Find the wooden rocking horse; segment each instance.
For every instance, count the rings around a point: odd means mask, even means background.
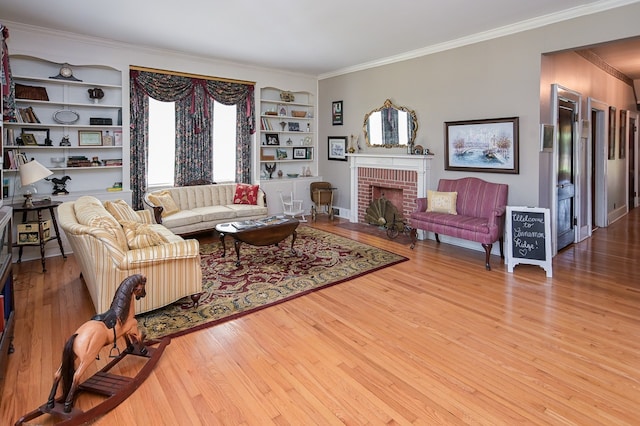
[[[16,425],[46,413],[65,418],[64,424],[80,424],[115,407],[134,391],[148,375],[170,339],[164,338],[159,348],[148,347],[147,344],[154,344],[158,341],[145,343],[134,315],[134,301],[146,296],[146,277],[138,274],[128,277],[119,285],[109,310],[94,317],[80,326],[64,345],[61,364],[54,376],[54,381],[46,404],[22,417]],[[133,380],[108,373],[108,370],[128,354],[152,358]],[[73,408],[77,390],[91,391],[111,397],[118,396],[114,399],[109,399],[85,413]],[[115,358],[107,366],[80,385],[80,379],[88,367],[98,356],[101,349],[107,345],[113,345],[110,352],[110,357]],[[121,352],[117,347],[116,341],[120,336],[124,338],[127,348]],[[62,396],[56,398],[58,386],[62,380]],[[113,389],[107,389],[106,383],[117,383]]]

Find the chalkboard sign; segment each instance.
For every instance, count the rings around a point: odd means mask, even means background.
[[[552,277],[551,236],[549,218],[549,209],[532,207],[516,207],[508,206],[506,220],[507,266],[508,272],[512,272],[515,265],[520,263],[538,265],[545,269],[547,277]]]

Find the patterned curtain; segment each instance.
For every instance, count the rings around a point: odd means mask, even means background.
[[[0,24],[0,29],[2,42],[1,47],[2,51],[1,76],[3,103],[3,109],[2,113],[3,117],[3,121],[16,122],[15,87],[11,72],[8,47],[6,43],[6,40],[9,36],[8,28]]]
[[[207,81],[207,89],[210,96],[221,104],[237,106],[237,116],[236,131],[237,135],[236,152],[236,182],[251,183],[251,136],[255,131],[255,103],[254,86],[252,85],[219,81]]]
[[[224,105],[237,105],[237,151],[236,182],[251,183],[251,136],[255,131],[254,85],[191,78],[175,75],[132,70],[130,74],[131,92],[131,184],[133,192],[133,208],[142,208],[142,199],[146,190],[146,166],[148,146],[148,97],[167,102],[176,102],[176,152],[175,185],[182,185],[187,182],[200,179],[212,180],[212,144],[213,98]]]
[[[144,208],[143,203],[143,198],[147,188],[147,169],[148,147],[148,138],[149,96],[135,83],[134,70],[130,74],[130,183],[132,191],[132,207],[136,210],[141,210]]]
[[[188,96],[176,102],[175,106],[176,126],[176,146],[175,153],[176,157],[174,181],[176,186],[181,186],[189,182],[197,180],[213,181],[212,170],[213,159],[212,154],[212,140],[213,102],[206,94],[202,80],[195,80],[192,96]]]

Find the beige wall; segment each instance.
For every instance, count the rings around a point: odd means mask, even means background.
[[[387,97],[395,103],[415,110],[419,121],[417,142],[436,154],[431,175],[433,185],[441,178],[453,178],[470,175],[494,182],[506,183],[510,185],[509,204],[514,205],[538,205],[539,137],[541,94],[541,54],[639,35],[637,23],[640,12],[640,3],[500,38],[393,64],[319,80],[319,105],[320,173],[325,176],[338,188],[336,206],[348,209],[350,202],[348,163],[327,161],[326,146],[327,136],[359,134],[362,141],[362,122],[366,112],[381,105]],[[463,173],[444,170],[444,121],[507,117],[520,117],[520,175],[488,173]],[[331,101],[343,100],[344,126],[332,126],[330,117]],[[582,87],[578,82],[584,77],[575,69],[574,80],[566,83]],[[374,152],[384,154],[390,151],[378,147]]]

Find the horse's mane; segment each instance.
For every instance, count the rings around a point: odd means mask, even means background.
[[[135,287],[143,280],[143,276],[139,274],[135,274],[126,278],[119,286],[110,307],[116,314],[121,323],[123,323],[127,320],[129,313],[132,293]]]

